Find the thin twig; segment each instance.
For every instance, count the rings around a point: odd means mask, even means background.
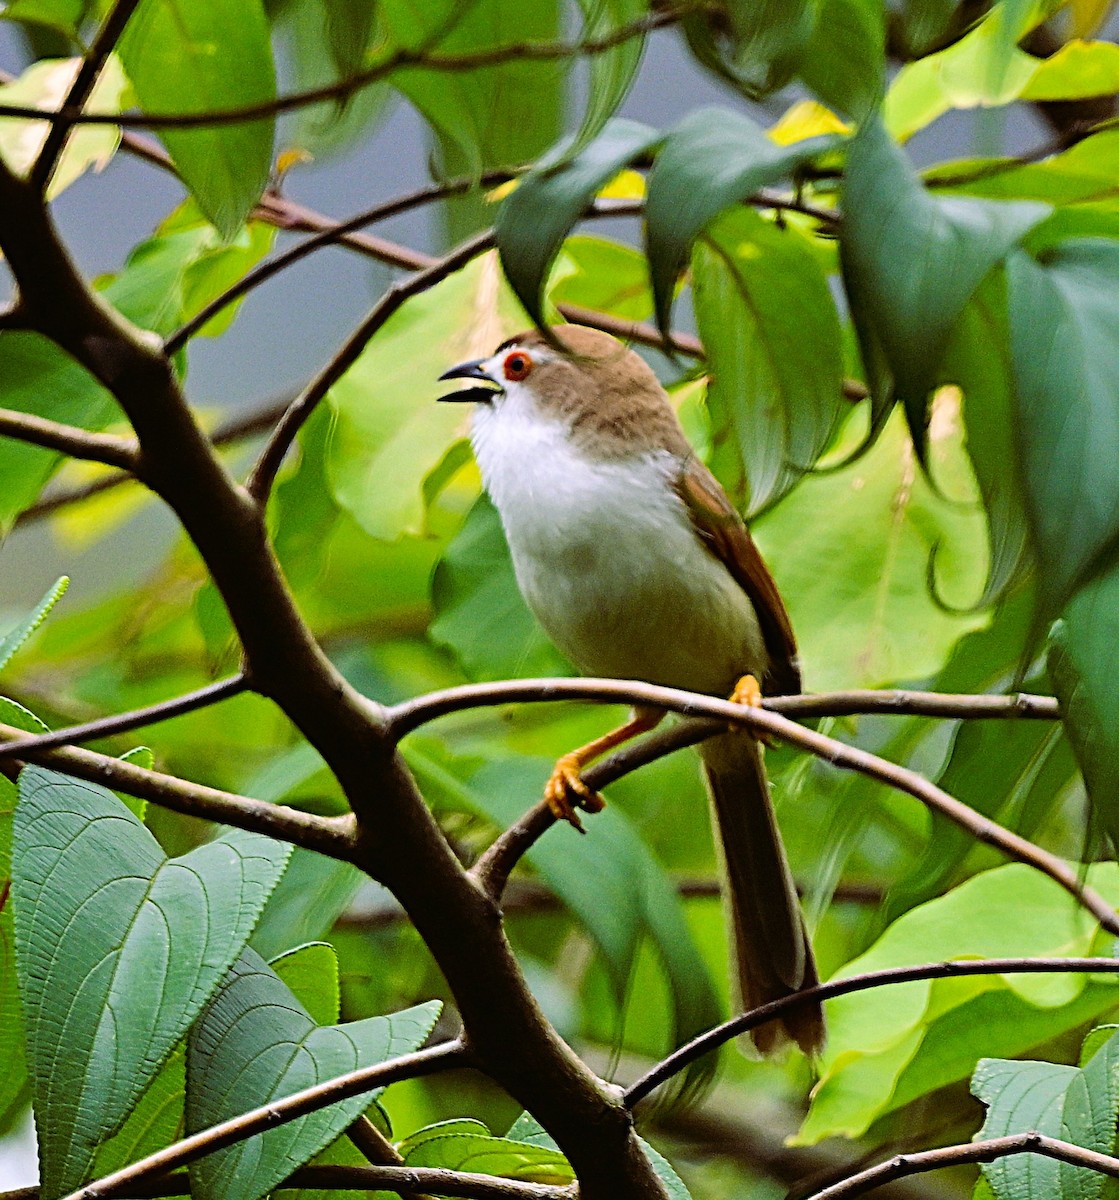
[[[139,4],[139,0],[118,0],[102,24],[81,64],[57,117],[52,121],[42,148],[31,171],[30,178],[33,186],[40,190],[47,188],[60,157],[73,121],[62,113],[80,113],[91,94],[106,61],[118,42],[128,21]]]
[[[913,715],[947,718],[1013,718],[1060,719],[1059,702],[1053,697],[1020,693],[1009,695],[943,693],[905,690],[852,689],[838,692],[767,697],[762,700],[763,708],[796,719],[864,714]],[[462,710],[512,703],[570,700],[662,704],[669,691],[677,704],[693,694],[636,681],[588,678],[550,677],[461,685],[429,693],[385,709],[390,733],[398,739],[429,721]],[[675,709],[690,716],[690,709]]]
[[[958,1165],[986,1163],[1021,1153],[1032,1153],[1072,1165],[1086,1168],[1113,1178],[1119,1178],[1119,1158],[1092,1150],[1033,1131],[1028,1131],[993,1139],[965,1143],[924,1151],[899,1154],[883,1162],[806,1196],[803,1200],[850,1200],[884,1184],[903,1177]]]
[[[203,708],[241,693],[249,686],[246,674],[240,673],[230,678],[214,683],[178,697],[116,715],[106,717],[16,741],[0,743],[0,758],[21,757],[33,751],[74,744],[123,733],[144,726],[150,725]]]
[[[408,299],[422,292],[463,266],[494,243],[492,231],[486,231],[465,242],[430,266],[391,286],[345,343],[288,409],[278,424],[252,470],[246,485],[248,491],[259,503],[266,500],[280,466],[299,430],[329,390],[353,363],[376,332]]]
[[[446,72],[465,72],[515,61],[549,61],[597,55],[678,20],[675,12],[665,11],[645,16],[602,37],[575,43],[525,41],[459,54],[431,54],[421,49],[399,48],[365,70],[338,81],[245,106],[194,113],[157,113],[123,114],[87,113],[66,106],[54,112],[21,105],[0,104],[0,117],[47,120],[55,123],[117,125],[123,128],[184,129],[240,124],[289,112],[324,101],[345,98],[403,69],[414,68]]]
[[[74,458],[103,463],[135,474],[138,461],[138,447],[133,440],[113,435],[87,431],[16,410],[0,409],[0,435],[59,452]]]
[[[831,981],[785,996],[741,1014],[694,1038],[636,1080],[625,1092],[625,1105],[632,1108],[662,1084],[719,1046],[799,1006],[884,986],[943,978],[1013,974],[1119,974],[1119,958],[1065,957],[1064,958],[1000,958],[948,961],[890,968]]]
[[[465,1064],[470,1060],[461,1042],[452,1041],[351,1072],[303,1090],[205,1129],[73,1192],[64,1200],[107,1200],[111,1197],[127,1195],[131,1187],[143,1180],[159,1176],[223,1148],[344,1100],[404,1079],[415,1078]]]
[[[56,747],[23,752],[23,759],[44,765],[67,775],[122,791],[178,812],[262,834],[311,849],[334,858],[348,860],[352,851],[352,816],[326,817],[196,784],[105,755],[74,747]],[[27,741],[26,731],[0,723],[0,741]]]

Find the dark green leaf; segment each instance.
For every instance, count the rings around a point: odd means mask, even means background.
[[[498,246],[505,273],[518,298],[536,322],[545,323],[540,294],[561,244],[601,188],[623,168],[656,145],[662,135],[648,127],[632,121],[617,118],[607,122],[599,135],[574,156],[565,158],[557,151],[550,166],[539,167],[525,175],[500,207],[495,226]]]
[[[809,247],[796,231],[784,231],[745,208],[725,213],[697,245],[693,265],[695,310],[711,377],[706,397],[712,425],[712,466],[736,502],[754,513],[777,500],[814,463],[830,442],[842,414],[842,356],[839,320],[825,277]]]
[[[180,1043],[160,1069],[132,1109],[120,1130],[97,1148],[92,1174],[100,1178],[165,1147],[182,1136],[185,1092],[185,1045]]]
[[[645,40],[643,36],[630,38],[605,52],[590,57],[587,106],[572,149],[576,152],[598,134],[625,97],[636,75],[644,50]],[[582,41],[599,40],[635,22],[648,11],[647,0],[579,0],[584,18]]]
[[[681,24],[693,53],[702,64],[752,98],[758,98],[784,85],[792,77],[815,24],[817,5],[815,0],[722,0],[683,17]]]
[[[760,188],[785,177],[839,140],[831,136],[813,138],[787,146],[774,143],[755,122],[740,113],[720,108],[702,108],[688,115],[665,140],[649,177],[646,210],[646,250],[650,265],[658,326],[666,333],[670,326],[672,302],[677,279],[685,267],[693,241],[718,213],[753,194]]]
[[[262,836],[233,831],[181,858],[166,859],[149,831],[110,792],[30,765],[22,771],[15,819],[13,889],[21,995],[27,1019],[27,1049],[33,1073],[44,1187],[53,1193],[67,1191],[85,1179],[97,1144],[118,1128],[242,949],[286,860],[288,849]]]
[[[364,877],[354,866],[296,847],[292,853],[284,873],[263,911],[250,943],[257,952],[271,960],[278,954],[295,946],[325,937],[353,899]]]
[[[29,616],[21,620],[0,639],[0,671],[5,667],[20,648],[39,627],[67,590],[70,582],[68,577],[62,575],[52,586]]]
[[[389,1016],[373,1017],[343,1025],[318,1026],[290,990],[255,952],[247,948],[191,1031],[187,1045],[187,1130],[194,1132],[300,1090],[364,1066],[371,1066],[417,1049],[425,1041],[439,1015],[440,1003],[432,1002]],[[337,1137],[383,1089],[374,1089],[214,1153],[190,1166],[192,1194],[204,1200],[258,1200]]]
[[[862,316],[880,343],[893,373],[897,397],[905,403],[910,429],[920,454],[924,454],[927,394],[933,386],[953,328],[966,303],[989,270],[1050,210],[1045,206],[1025,202],[1004,204],[960,198],[932,198],[923,188],[899,147],[894,144],[877,116],[866,123],[849,146],[843,200],[841,259],[852,302],[866,306]]]
[[[196,113],[270,103],[276,96],[276,82],[267,21],[260,0],[145,0],[129,23],[118,48],[143,109],[150,112]],[[274,116],[256,120],[187,130],[164,129],[160,134],[183,180],[209,219],[228,238],[238,229],[260,197],[268,181],[273,152]]]
[[[802,79],[826,105],[859,121],[878,103],[883,93],[885,78],[885,32],[882,0],[823,0],[815,30],[806,48],[800,70]]]
[[[1119,243],[1099,240],[1065,242],[1040,263],[1019,252],[1008,263],[1009,322],[1017,405],[1014,424],[1020,465],[1039,569],[1038,576],[1043,615],[1051,617],[1095,567],[1119,533],[1119,408],[1114,401],[1119,389],[1119,310],[1115,306],[1114,283],[1119,267]]]

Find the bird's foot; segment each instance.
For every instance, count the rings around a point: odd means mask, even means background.
[[[754,708],[761,707],[763,698],[760,686],[756,677],[751,674],[746,674],[739,679],[729,698],[731,702]],[[753,735],[766,746],[773,745],[771,739],[758,730]]]
[[[566,821],[581,832],[585,831],[577,809],[591,813],[601,811],[605,806],[605,801],[601,795],[587,786],[581,775],[583,761],[578,753],[570,753],[559,758],[546,785],[544,800],[557,819]]]

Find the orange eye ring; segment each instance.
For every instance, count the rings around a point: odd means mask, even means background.
[[[505,359],[503,363],[503,372],[506,379],[514,382],[524,380],[531,371],[534,365],[530,356],[522,351],[513,351]]]

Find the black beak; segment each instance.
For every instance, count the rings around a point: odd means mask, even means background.
[[[438,398],[442,402],[488,402],[502,389],[482,367],[483,360],[474,360],[453,367],[439,376],[439,380],[462,379],[471,379],[483,381],[488,386],[463,388]]]

